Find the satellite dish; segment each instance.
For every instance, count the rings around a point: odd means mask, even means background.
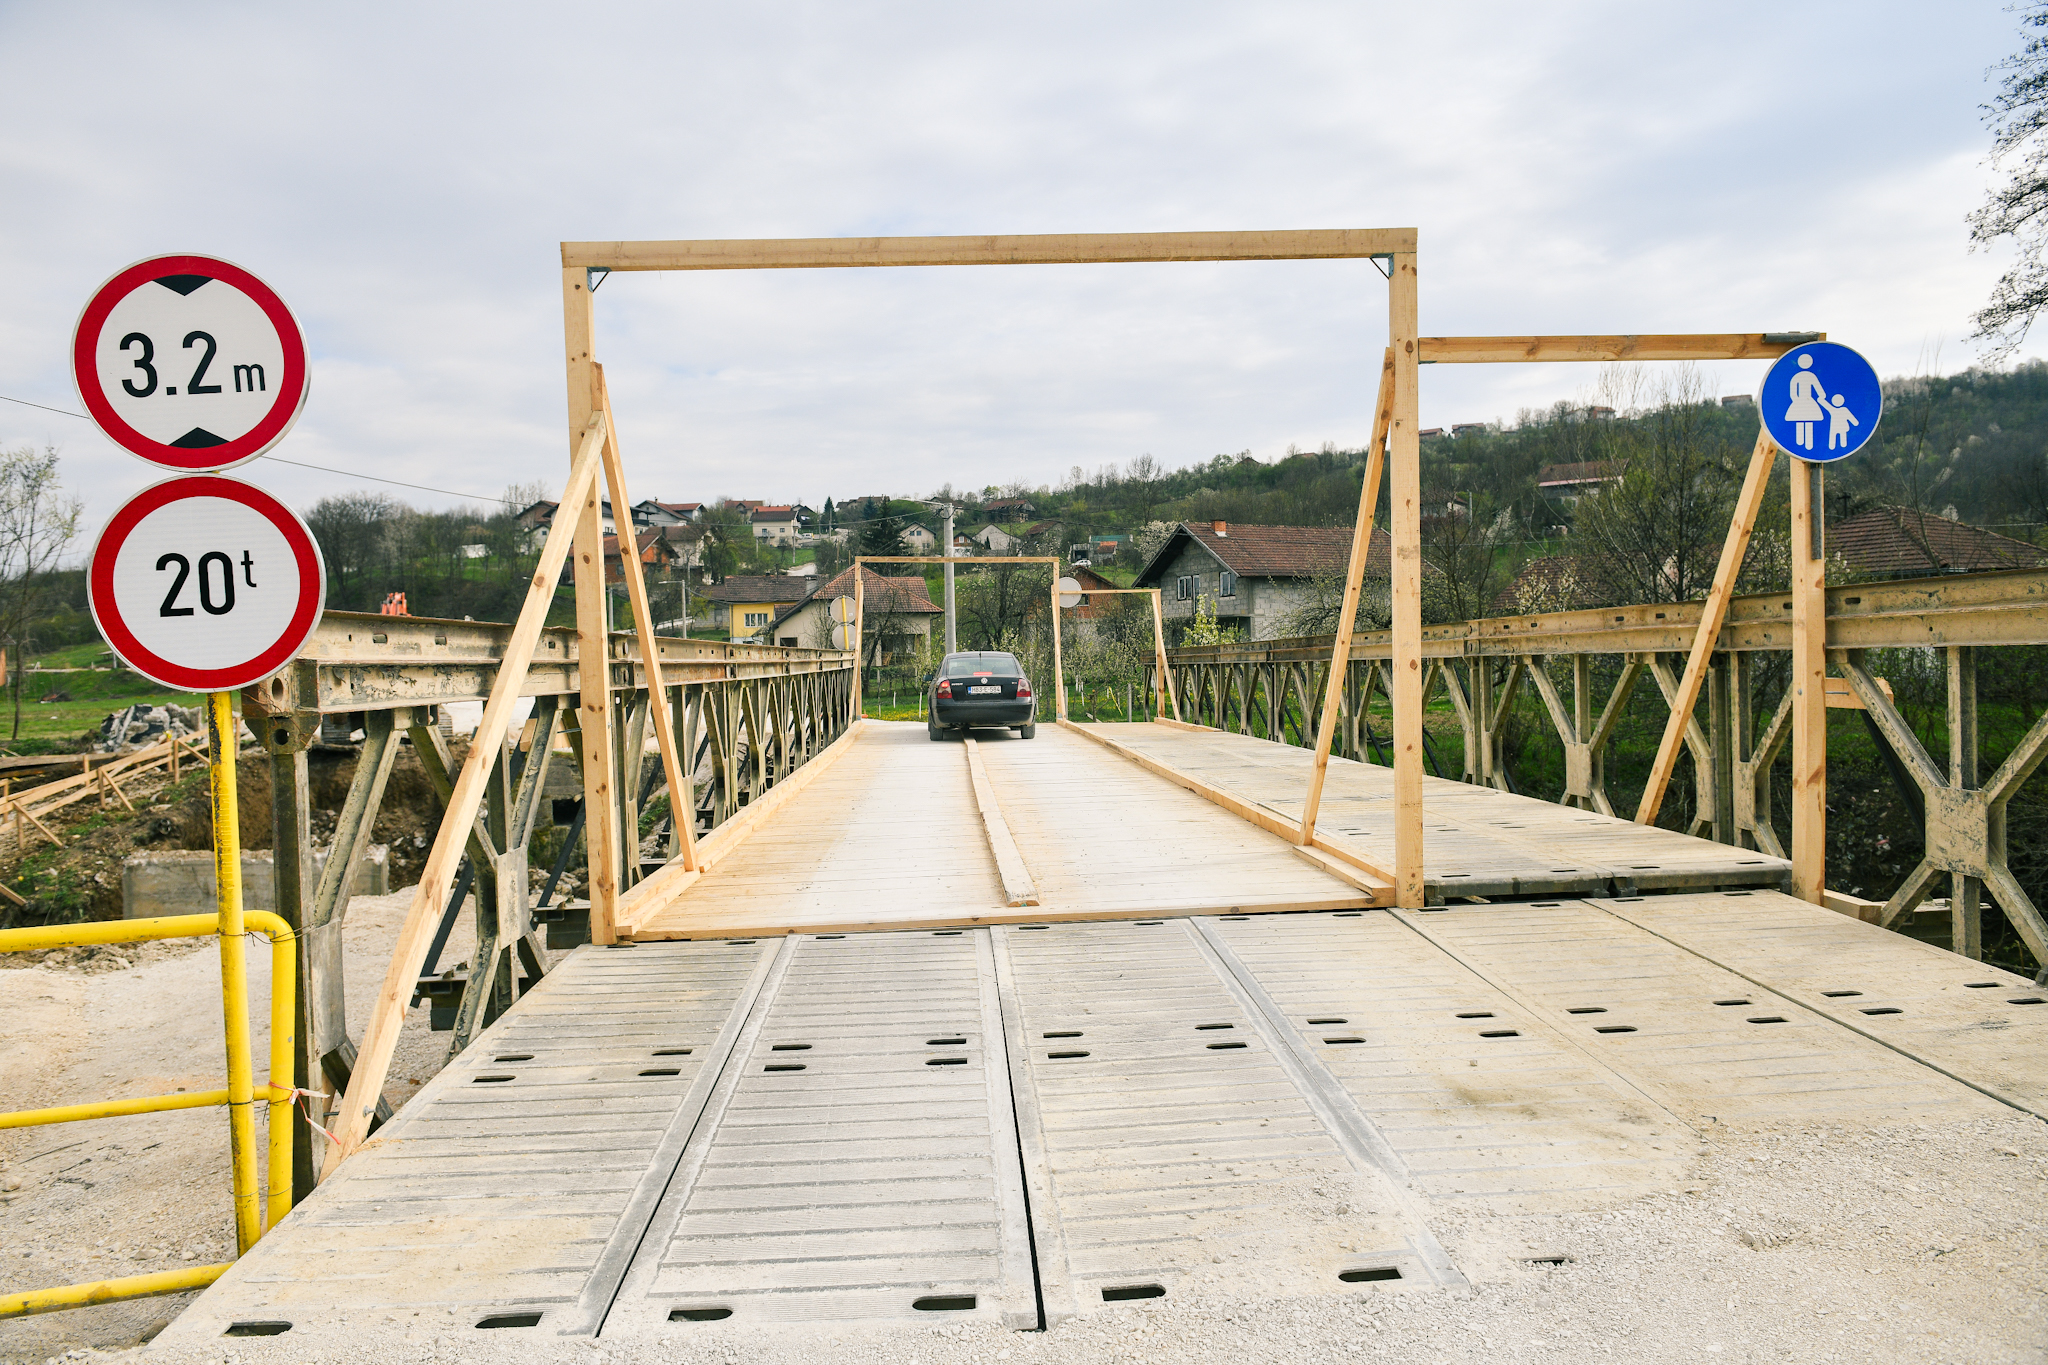
[[[855,619],[856,604],[853,597],[843,595],[833,599],[829,607],[830,619],[839,624],[851,624]]]
[[[1071,577],[1061,577],[1058,582],[1058,588],[1060,593],[1059,604],[1062,609],[1069,609],[1075,607],[1082,601],[1082,590],[1078,580]]]
[[[836,649],[845,650],[853,648],[854,630],[850,624],[841,623],[832,625],[831,632],[831,646]]]

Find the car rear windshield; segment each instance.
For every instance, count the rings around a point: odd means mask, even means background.
[[[945,662],[945,676],[949,678],[964,678],[980,675],[1012,677],[1021,676],[1021,667],[1014,656],[1006,653],[953,656]]]

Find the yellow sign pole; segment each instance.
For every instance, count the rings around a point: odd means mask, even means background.
[[[236,777],[236,725],[228,691],[208,694],[209,762],[228,1080],[233,1203],[239,1252],[246,1252],[261,1235],[253,1091]]]

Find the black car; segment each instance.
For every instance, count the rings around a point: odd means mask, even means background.
[[[1035,702],[1032,687],[1015,655],[1004,652],[963,652],[946,655],[929,683],[928,736],[936,742],[948,728],[965,732],[976,726],[1014,728],[1027,740],[1035,735]]]

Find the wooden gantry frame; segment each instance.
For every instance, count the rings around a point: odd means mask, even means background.
[[[1394,867],[1371,870],[1390,881],[1396,905],[1423,907],[1423,706],[1419,437],[1420,364],[1770,358],[1812,337],[1783,340],[1765,335],[1427,338],[1420,336],[1416,229],[1395,228],[1249,232],[563,243],[561,276],[570,459],[569,475],[527,596],[509,637],[467,761],[450,789],[446,808],[360,1049],[325,1163],[329,1171],[364,1142],[417,978],[494,768],[486,756],[500,753],[564,564],[573,562],[580,691],[576,714],[586,811],[603,814],[587,823],[592,941],[611,943],[618,926],[652,914],[703,874],[692,820],[679,818],[680,847],[671,862],[627,892],[618,883],[631,833],[617,822],[613,786],[618,744],[610,695],[612,663],[602,544],[600,475],[615,509],[631,507],[616,424],[595,346],[594,290],[612,272],[1371,258],[1389,281],[1388,339],[1330,679],[1304,818],[1290,831],[1304,847],[1312,845],[1382,469],[1390,472],[1393,758],[1396,821]],[[659,659],[639,556],[620,555],[639,649],[658,689]],[[649,706],[673,806],[691,810],[689,780],[666,704]],[[1055,568],[1051,619],[1060,720],[1066,707],[1059,662],[1058,574]],[[1794,811],[1818,800],[1809,788],[1824,780],[1824,757],[1805,768]],[[773,792],[726,831],[735,838],[781,803]],[[1802,706],[1795,716],[1795,761],[1811,750],[1815,731]],[[1795,817],[1795,844],[1819,838]]]

